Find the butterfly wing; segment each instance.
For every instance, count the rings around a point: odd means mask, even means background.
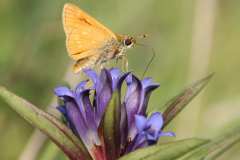
[[[89,61],[97,60],[98,55],[96,54],[101,54],[101,52],[100,48],[108,41],[112,39],[117,39],[116,35],[107,28],[100,23],[89,15],[76,6],[68,3],[64,5],[63,16],[63,22],[64,30],[66,34],[66,44],[69,55],[71,58],[77,61],[85,58],[89,59],[81,62],[85,62],[86,63]]]
[[[82,59],[77,60],[73,67],[73,71],[74,73],[78,73],[80,71],[84,68],[88,67],[92,65],[96,62],[99,57],[99,56],[97,53],[96,55],[87,57]]]

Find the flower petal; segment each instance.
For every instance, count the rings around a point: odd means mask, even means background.
[[[121,143],[120,147],[123,148],[124,148],[127,142],[128,131],[127,116],[126,107],[124,102],[121,106],[121,112],[120,127],[120,133]]]
[[[147,133],[146,138],[149,142],[156,142],[158,138],[158,135],[154,135],[154,134]]]
[[[67,87],[63,86],[58,86],[60,87],[56,87],[54,90],[55,95],[59,97],[63,97],[66,96],[70,97],[74,97],[74,95],[72,91]]]
[[[67,111],[65,106],[59,106],[57,107],[56,107],[58,111],[62,113],[64,117],[67,113]]]
[[[154,83],[152,79],[153,78],[148,77],[146,78],[145,78],[141,81],[143,85],[143,88],[148,88],[150,86],[159,86],[159,84],[158,83]]]
[[[112,94],[112,82],[111,75],[108,70],[104,69],[101,72],[99,79],[97,80],[96,89],[96,106],[97,104],[96,111],[96,118],[97,124],[99,124],[104,112],[106,107],[108,103],[111,98]]]
[[[97,74],[94,70],[90,69],[84,69],[83,72],[92,80],[93,84],[93,88],[95,88],[98,80],[99,78]]]
[[[126,72],[128,73],[125,73],[119,77],[117,84],[117,86],[116,86],[119,91],[120,92],[121,92],[121,88],[124,81],[125,80],[126,80],[128,76],[130,73],[131,72]]]
[[[89,91],[91,90],[86,90],[82,92],[80,96],[81,103],[80,105],[84,108],[86,117],[86,123],[88,124],[88,128],[96,132],[97,132],[97,126],[94,113],[93,107],[89,98],[89,93],[90,95]]]
[[[143,87],[143,89],[142,96],[145,97],[140,100],[142,100],[139,107],[138,112],[138,114],[142,114],[145,115],[149,99],[152,91],[160,86],[159,85],[159,84],[153,82],[151,78],[146,78],[142,80],[141,83]]]
[[[140,115],[135,115],[135,120],[136,126],[137,128],[139,133],[143,131],[146,126],[147,120],[144,116]]]
[[[148,137],[149,140],[153,140],[157,141],[159,132],[160,132],[163,125],[163,118],[161,113],[157,112],[156,112],[152,114],[149,118],[147,122],[146,126],[150,128],[147,128],[148,135],[149,139]]]
[[[83,81],[79,83],[76,88],[75,91],[77,95],[80,94],[80,91],[81,93],[84,89],[85,91],[85,88],[87,81]]]
[[[149,118],[146,125],[147,126],[151,127],[149,129],[149,130],[153,130],[155,132],[159,132],[161,129],[163,125],[163,118],[161,113],[160,112],[156,112],[152,114]]]
[[[77,132],[75,127],[71,120],[70,120],[68,116],[68,112],[66,108],[66,106],[59,106],[57,107],[58,111],[60,111],[65,119],[66,119],[66,123],[69,128],[71,128],[71,129],[75,135],[78,135],[78,132]]]
[[[132,139],[136,136],[137,132],[137,130],[135,124],[135,120],[134,115],[138,114],[138,110],[141,102],[144,97],[142,95],[142,85],[139,79],[133,75],[129,75],[126,80],[127,82],[127,92],[125,96],[125,101],[127,113],[128,123],[128,128],[129,133],[128,134],[130,139]]]
[[[83,117],[78,109],[77,104],[73,102],[69,101],[70,102],[66,102],[66,106],[67,116],[69,119],[70,126],[73,126],[75,131],[76,131],[78,136],[83,140],[83,142],[89,146],[90,144],[90,143],[87,138],[86,135],[87,137],[87,124],[84,123]]]
[[[121,72],[120,70],[116,68],[112,68],[111,70],[110,68],[110,73],[112,80],[112,88],[114,91],[117,87],[117,85],[119,78],[120,78],[122,73]]]
[[[160,132],[159,135],[159,137],[166,136],[175,137],[177,135],[173,132]]]
[[[126,152],[125,154],[140,148],[144,147],[148,145],[148,142],[146,138],[145,134],[137,134],[137,135],[129,146],[127,147]]]
[[[135,76],[131,75],[130,74],[127,78],[127,86],[128,84],[127,92],[125,97],[125,101],[127,110],[128,118],[128,123],[130,124],[134,123],[134,115],[137,114],[137,111],[140,103],[141,97],[142,99],[141,94],[142,86],[139,80]],[[130,80],[129,76],[130,78],[131,76],[131,82]]]

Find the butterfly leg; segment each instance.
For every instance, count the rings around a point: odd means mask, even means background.
[[[121,58],[122,57],[117,57],[115,61],[116,65],[118,65],[118,63]]]
[[[118,63],[121,62],[122,62],[122,58],[123,57],[120,56],[116,57],[115,62],[116,66],[121,66],[122,68],[122,63]]]
[[[128,72],[128,60],[126,56],[124,55],[121,57],[122,61],[122,69],[124,72]]]

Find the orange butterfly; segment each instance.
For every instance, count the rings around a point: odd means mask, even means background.
[[[66,36],[66,44],[68,53],[71,58],[76,61],[75,65],[73,67],[74,72],[76,73],[87,67],[97,64],[101,64],[111,59],[116,58],[120,58],[124,56],[124,53],[127,48],[132,48],[137,41],[132,37],[124,35],[119,35],[114,33],[106,27],[89,15],[83,11],[75,5],[68,3],[64,5],[63,14],[63,23],[64,29]]]

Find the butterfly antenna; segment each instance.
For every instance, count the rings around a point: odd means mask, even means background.
[[[138,43],[136,45],[148,48],[150,48],[152,52],[152,54],[151,58],[147,64],[142,75],[142,79],[144,77],[148,70],[154,59],[156,55],[156,53],[154,49],[154,48],[151,47],[147,45]]]
[[[155,50],[152,48],[151,47],[152,52],[152,56],[147,65],[145,68],[145,69],[143,73],[142,78],[144,77],[148,70],[154,59],[156,55]]]
[[[143,39],[149,36],[147,35],[149,34],[139,34],[132,37],[135,37],[137,39]]]

